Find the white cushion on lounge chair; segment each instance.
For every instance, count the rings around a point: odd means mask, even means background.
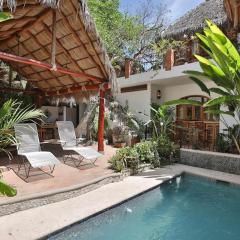
[[[64,147],[73,147],[77,146],[78,142],[76,136],[73,123],[70,121],[57,121],[56,124],[57,124],[59,136],[61,141],[61,145]]]
[[[63,150],[69,150],[74,151],[79,154],[83,157],[88,160],[95,159],[100,157],[102,156],[104,156],[95,150],[91,148],[87,147],[64,147]]]
[[[56,123],[58,127],[59,136],[60,138],[60,142],[64,151],[73,151],[75,152],[84,158],[84,159],[89,160],[92,162],[92,160],[97,161],[95,160],[103,155],[99,153],[99,152],[91,148],[87,147],[79,147],[75,132],[73,123],[70,121],[57,121]]]
[[[43,167],[48,166],[53,166],[61,162],[50,152],[42,152],[41,150],[40,143],[38,135],[37,127],[35,123],[21,123],[23,124],[18,124],[14,125],[15,135],[18,141],[18,146],[17,148],[18,154],[26,157],[32,167],[35,168]]]
[[[46,152],[43,151],[39,152],[33,152],[20,154],[26,157],[33,168],[39,168],[48,166],[52,166],[57,164],[61,162],[50,152]]]

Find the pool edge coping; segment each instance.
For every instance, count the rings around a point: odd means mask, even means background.
[[[47,191],[40,193],[36,193],[26,196],[21,197],[17,199],[9,199],[0,203],[0,207],[2,207],[6,205],[19,203],[31,200],[39,199],[47,197],[52,196],[63,193],[65,193],[77,190],[82,189],[88,186],[90,186],[94,184],[99,183],[107,179],[112,178],[119,178],[119,182],[120,181],[124,178],[123,177],[121,173],[113,173],[104,176],[98,177],[92,180],[86,182],[66,187],[59,189],[48,191]]]
[[[183,171],[179,173],[177,173],[173,175],[167,179],[163,179],[162,182],[143,191],[139,193],[133,194],[132,196],[118,202],[97,212],[83,218],[71,224],[61,228],[57,230],[39,238],[37,239],[40,240],[46,240],[50,237],[54,236],[78,224],[80,224],[90,219],[108,211],[116,207],[120,206],[125,203],[143,195],[153,190],[170,181],[173,179],[185,174],[185,172]]]
[[[208,173],[207,176],[204,174],[192,172],[190,169],[183,169],[178,172],[178,173],[174,174],[170,177],[167,179],[163,179],[162,182],[143,191],[135,194],[130,197],[120,201],[112,205],[94,213],[79,220],[73,223],[63,227],[42,237],[38,238],[40,240],[46,240],[50,237],[54,236],[78,224],[84,223],[86,221],[110,210],[115,208],[116,207],[120,206],[125,203],[143,195],[159,187],[167,182],[171,181],[173,179],[183,175],[186,174],[193,176],[199,177],[205,179],[209,181],[216,181],[214,182],[221,181],[226,182],[233,186],[235,185],[239,187],[240,187],[240,182],[238,183],[231,181],[232,180],[227,181],[220,179],[220,177],[212,175],[211,173]],[[216,172],[215,170],[205,169],[211,171]],[[181,164],[181,166],[186,166],[188,165]],[[196,168],[198,167],[193,167]]]

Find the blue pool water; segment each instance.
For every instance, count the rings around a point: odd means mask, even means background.
[[[164,185],[145,194],[88,220],[80,224],[75,225],[63,232],[49,238],[52,240],[149,240],[240,240],[240,188],[214,182],[202,178],[185,175],[164,184]]]

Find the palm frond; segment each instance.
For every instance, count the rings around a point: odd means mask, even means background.
[[[12,197],[16,195],[17,194],[17,190],[16,189],[12,187],[0,180],[0,194],[3,195],[10,197]]]

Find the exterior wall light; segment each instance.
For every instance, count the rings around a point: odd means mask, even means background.
[[[157,99],[161,99],[162,95],[161,94],[161,90],[157,90]]]

